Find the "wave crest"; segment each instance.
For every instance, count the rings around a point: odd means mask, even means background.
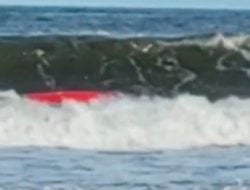
[[[0,47],[3,51],[0,52],[1,61],[0,66],[0,89],[14,89],[19,92],[51,90],[74,89],[104,89],[143,94],[174,95],[182,93],[189,93],[197,95],[205,95],[210,98],[218,98],[230,95],[249,96],[250,69],[249,36],[224,36],[220,34],[208,36],[197,36],[174,39],[149,38],[114,39],[94,36],[84,36],[80,37],[68,36],[51,36],[20,38],[5,38],[0,41]]]

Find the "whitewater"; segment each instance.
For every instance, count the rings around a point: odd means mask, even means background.
[[[153,97],[142,96],[138,97],[134,97],[126,95],[117,95],[107,99],[93,100],[87,103],[82,103],[71,101],[66,101],[59,105],[49,105],[22,98],[13,92],[1,93],[0,126],[0,144],[3,146],[35,146],[64,147],[77,148],[91,150],[100,150],[119,151],[124,150],[131,151],[135,150],[142,151],[176,149],[183,149],[208,146],[226,146],[249,145],[250,141],[249,99],[240,99],[236,97],[231,97],[211,103],[207,98],[189,95],[181,95],[175,98]]]

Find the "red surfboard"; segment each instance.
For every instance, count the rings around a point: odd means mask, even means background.
[[[62,91],[42,92],[38,92],[28,93],[23,96],[27,98],[29,98],[28,99],[44,103],[55,104],[56,104],[60,103],[64,101],[71,100],[79,102],[89,102],[89,101],[103,97],[106,97],[111,95],[112,94],[108,92],[96,91],[86,90],[82,90],[80,91]]]

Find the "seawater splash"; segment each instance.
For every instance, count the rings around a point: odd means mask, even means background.
[[[137,97],[133,97],[125,95],[120,95],[112,99],[95,101],[89,103],[65,102],[59,106],[52,106],[26,100],[16,95],[13,91],[10,95],[4,94],[0,100],[0,146],[34,146],[65,147],[95,150],[152,150],[183,149],[207,146],[223,146],[246,145],[250,145],[250,99],[240,99],[236,97],[232,97],[213,102],[208,101],[207,98],[190,95],[181,95],[175,98],[151,97],[145,96]]]

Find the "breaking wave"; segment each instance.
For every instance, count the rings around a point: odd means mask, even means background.
[[[250,145],[250,101],[249,97],[250,67],[250,37],[246,35],[238,36],[227,36],[218,35],[198,36],[171,39],[161,38],[140,38],[118,39],[96,36],[53,36],[31,37],[1,37],[0,45],[0,146],[58,146],[83,149],[106,150],[149,150],[178,149],[208,146]],[[64,90],[74,90],[83,89],[114,90],[116,95],[108,100],[96,100],[89,103],[64,102],[58,106],[51,106],[29,101],[19,94],[36,91]]]
[[[0,41],[0,89],[4,90],[15,89],[17,92],[22,93],[33,91],[41,91],[69,89],[100,89],[115,90],[128,93],[155,95],[172,96],[182,93],[188,93],[196,95],[204,95],[211,99],[217,99],[231,95],[236,95],[242,97],[248,97],[250,93],[249,85],[250,79],[250,39],[248,35],[236,36],[223,36],[221,33],[216,35],[198,36],[171,39],[159,38],[143,38],[115,39],[98,36],[53,36],[31,37],[3,37]]]
[[[96,100],[89,103],[64,102],[59,106],[52,106],[29,101],[21,97],[14,92],[1,92],[0,105],[0,146],[40,146],[76,148],[94,150],[127,150],[131,151],[136,150],[151,150],[182,149],[207,146],[225,146],[246,145],[250,145],[250,99],[242,99],[235,97],[231,97],[214,102],[211,102],[205,97],[184,94],[174,98],[153,97],[143,96],[138,97],[121,94],[109,100]]]

